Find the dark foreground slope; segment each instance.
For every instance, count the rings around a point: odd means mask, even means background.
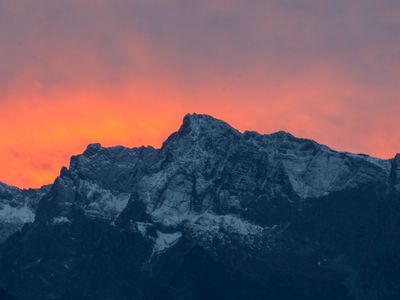
[[[3,300],[16,300],[15,298],[1,288],[0,289],[0,299]]]
[[[20,300],[73,299],[150,299],[186,299],[355,300],[400,300],[400,156],[386,161],[366,156],[337,152],[309,140],[299,139],[283,132],[267,135],[250,132],[240,133],[225,123],[208,116],[194,114],[185,117],[182,127],[167,140],[161,149],[146,147],[132,149],[121,147],[104,148],[97,144],[90,145],[82,155],[72,157],[69,169],[64,168],[49,191],[39,202],[34,223],[28,223],[0,246],[0,284]]]

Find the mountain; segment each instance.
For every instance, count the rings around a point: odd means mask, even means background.
[[[31,189],[23,190],[0,182],[0,243],[13,233],[21,229],[26,222],[34,222],[35,212],[40,199],[44,194],[48,192],[50,188],[49,186],[45,186],[39,189]]]
[[[69,168],[62,168],[60,175],[34,208],[35,219],[17,230],[0,245],[0,285],[21,300],[111,299],[116,300],[134,299],[153,300],[187,299],[350,300],[400,300],[400,154],[390,160],[382,160],[365,155],[338,152],[310,140],[297,138],[286,132],[263,135],[248,131],[241,133],[224,122],[205,115],[192,114],[186,116],[181,127],[166,140],[160,149],[150,147],[126,148],[121,146],[106,148],[93,143],[80,155],[72,156]]]

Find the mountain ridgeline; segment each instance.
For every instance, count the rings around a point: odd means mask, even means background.
[[[400,300],[400,154],[390,160],[382,160],[364,155],[338,152],[310,140],[297,138],[285,132],[264,135],[248,131],[241,133],[224,122],[205,115],[192,114],[186,116],[180,129],[169,137],[159,150],[151,147],[128,148],[120,146],[105,148],[98,144],[89,145],[83,154],[72,157],[69,168],[63,168],[53,185],[37,190],[23,190],[0,184],[0,287],[19,300],[201,300],[205,299],[306,300]]]

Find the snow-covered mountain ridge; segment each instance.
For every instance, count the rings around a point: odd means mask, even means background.
[[[206,115],[191,114],[184,117],[182,126],[166,140],[160,149],[150,147],[128,148],[120,146],[104,148],[99,144],[92,144],[80,155],[72,156],[69,168],[63,168],[52,186],[34,193],[33,200],[19,196],[22,191],[5,186],[3,205],[4,215],[10,216],[11,201],[19,200],[13,207],[18,209],[20,224],[6,234],[17,232],[0,247],[0,265],[9,276],[0,277],[0,284],[22,299],[28,299],[28,287],[18,291],[19,280],[24,280],[38,294],[37,299],[69,299],[71,293],[57,286],[56,281],[75,280],[76,276],[91,277],[79,282],[85,287],[74,290],[74,297],[93,298],[94,290],[87,282],[99,280],[92,272],[102,266],[112,273],[116,264],[122,264],[113,276],[125,285],[122,290],[118,290],[116,281],[104,277],[104,297],[95,296],[107,300],[107,290],[119,295],[113,299],[134,299],[123,292],[137,293],[135,299],[158,299],[158,293],[170,293],[173,300],[179,288],[185,288],[169,273],[186,274],[179,266],[194,263],[192,254],[208,261],[225,262],[242,275],[241,279],[266,291],[274,288],[270,283],[263,285],[257,281],[271,280],[271,269],[290,277],[310,273],[310,282],[295,287],[288,281],[288,289],[294,293],[287,299],[309,299],[314,292],[325,299],[387,299],[398,290],[377,298],[377,291],[390,284],[392,277],[383,282],[373,277],[377,274],[383,274],[388,270],[371,267],[369,256],[354,254],[370,242],[370,237],[374,236],[389,249],[400,247],[392,236],[396,236],[397,202],[400,192],[400,154],[390,160],[383,160],[365,155],[338,152],[310,140],[297,138],[286,132],[265,135],[248,131],[241,133],[226,123]],[[147,290],[144,278],[163,280],[163,284],[154,283],[157,288]],[[327,284],[332,289],[342,289],[338,297],[323,294]],[[380,237],[384,223],[393,230]],[[381,246],[375,245],[372,256],[378,255]],[[221,276],[227,280],[239,280],[230,277],[229,272]],[[104,254],[113,264],[99,260]],[[22,228],[22,222],[32,222],[35,213],[34,222]],[[192,275],[178,275],[193,281]],[[116,286],[107,287],[106,282],[114,282]],[[314,291],[307,288],[308,284],[316,286]],[[263,299],[260,293],[252,299]],[[22,214],[27,206],[30,214]],[[198,288],[193,287],[189,290],[199,292]],[[358,279],[351,279],[355,271]],[[258,270],[257,264],[266,268]]]
[[[320,197],[349,188],[381,182],[389,182],[394,162],[356,154],[336,152],[327,147],[310,140],[296,138],[285,132],[263,135],[253,132],[241,133],[224,122],[205,115],[192,114],[186,116],[180,129],[169,137],[160,150],[151,147],[127,148],[121,146],[104,148],[99,144],[90,144],[82,155],[73,156],[69,169],[63,169],[60,178],[56,180],[55,190],[65,189],[73,195],[56,203],[59,214],[52,216],[53,220],[72,221],[71,210],[79,207],[86,217],[104,219],[113,224],[128,206],[138,202],[144,204],[146,212],[152,223],[172,231],[182,226],[189,231],[205,229],[204,234],[210,238],[228,229],[227,235],[231,237],[233,232],[246,238],[270,230],[271,226],[281,226],[281,223],[264,220],[259,225],[255,220],[259,218],[260,211],[254,208],[257,198],[267,200],[278,196],[292,202],[295,198],[300,209],[303,199]],[[219,232],[212,233],[210,228],[217,228]],[[253,193],[257,189],[257,196]]]

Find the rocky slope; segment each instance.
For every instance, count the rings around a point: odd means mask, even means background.
[[[160,150],[150,147],[132,148],[119,147],[104,148],[97,144],[89,145],[83,154],[72,157],[69,168],[63,168],[52,187],[40,200],[33,223],[28,223],[0,246],[0,284],[20,299],[257,299],[393,300],[400,298],[400,238],[400,155],[391,160],[381,160],[364,155],[336,152],[311,140],[299,139],[285,132],[263,135],[253,132],[239,132],[227,124],[210,116],[192,114],[185,117],[181,128],[167,139]]]
[[[34,221],[35,213],[39,200],[45,193],[49,191],[49,186],[45,186],[40,189],[34,189],[22,190],[5,184],[0,182],[0,243],[13,233],[21,229],[25,223]]]

